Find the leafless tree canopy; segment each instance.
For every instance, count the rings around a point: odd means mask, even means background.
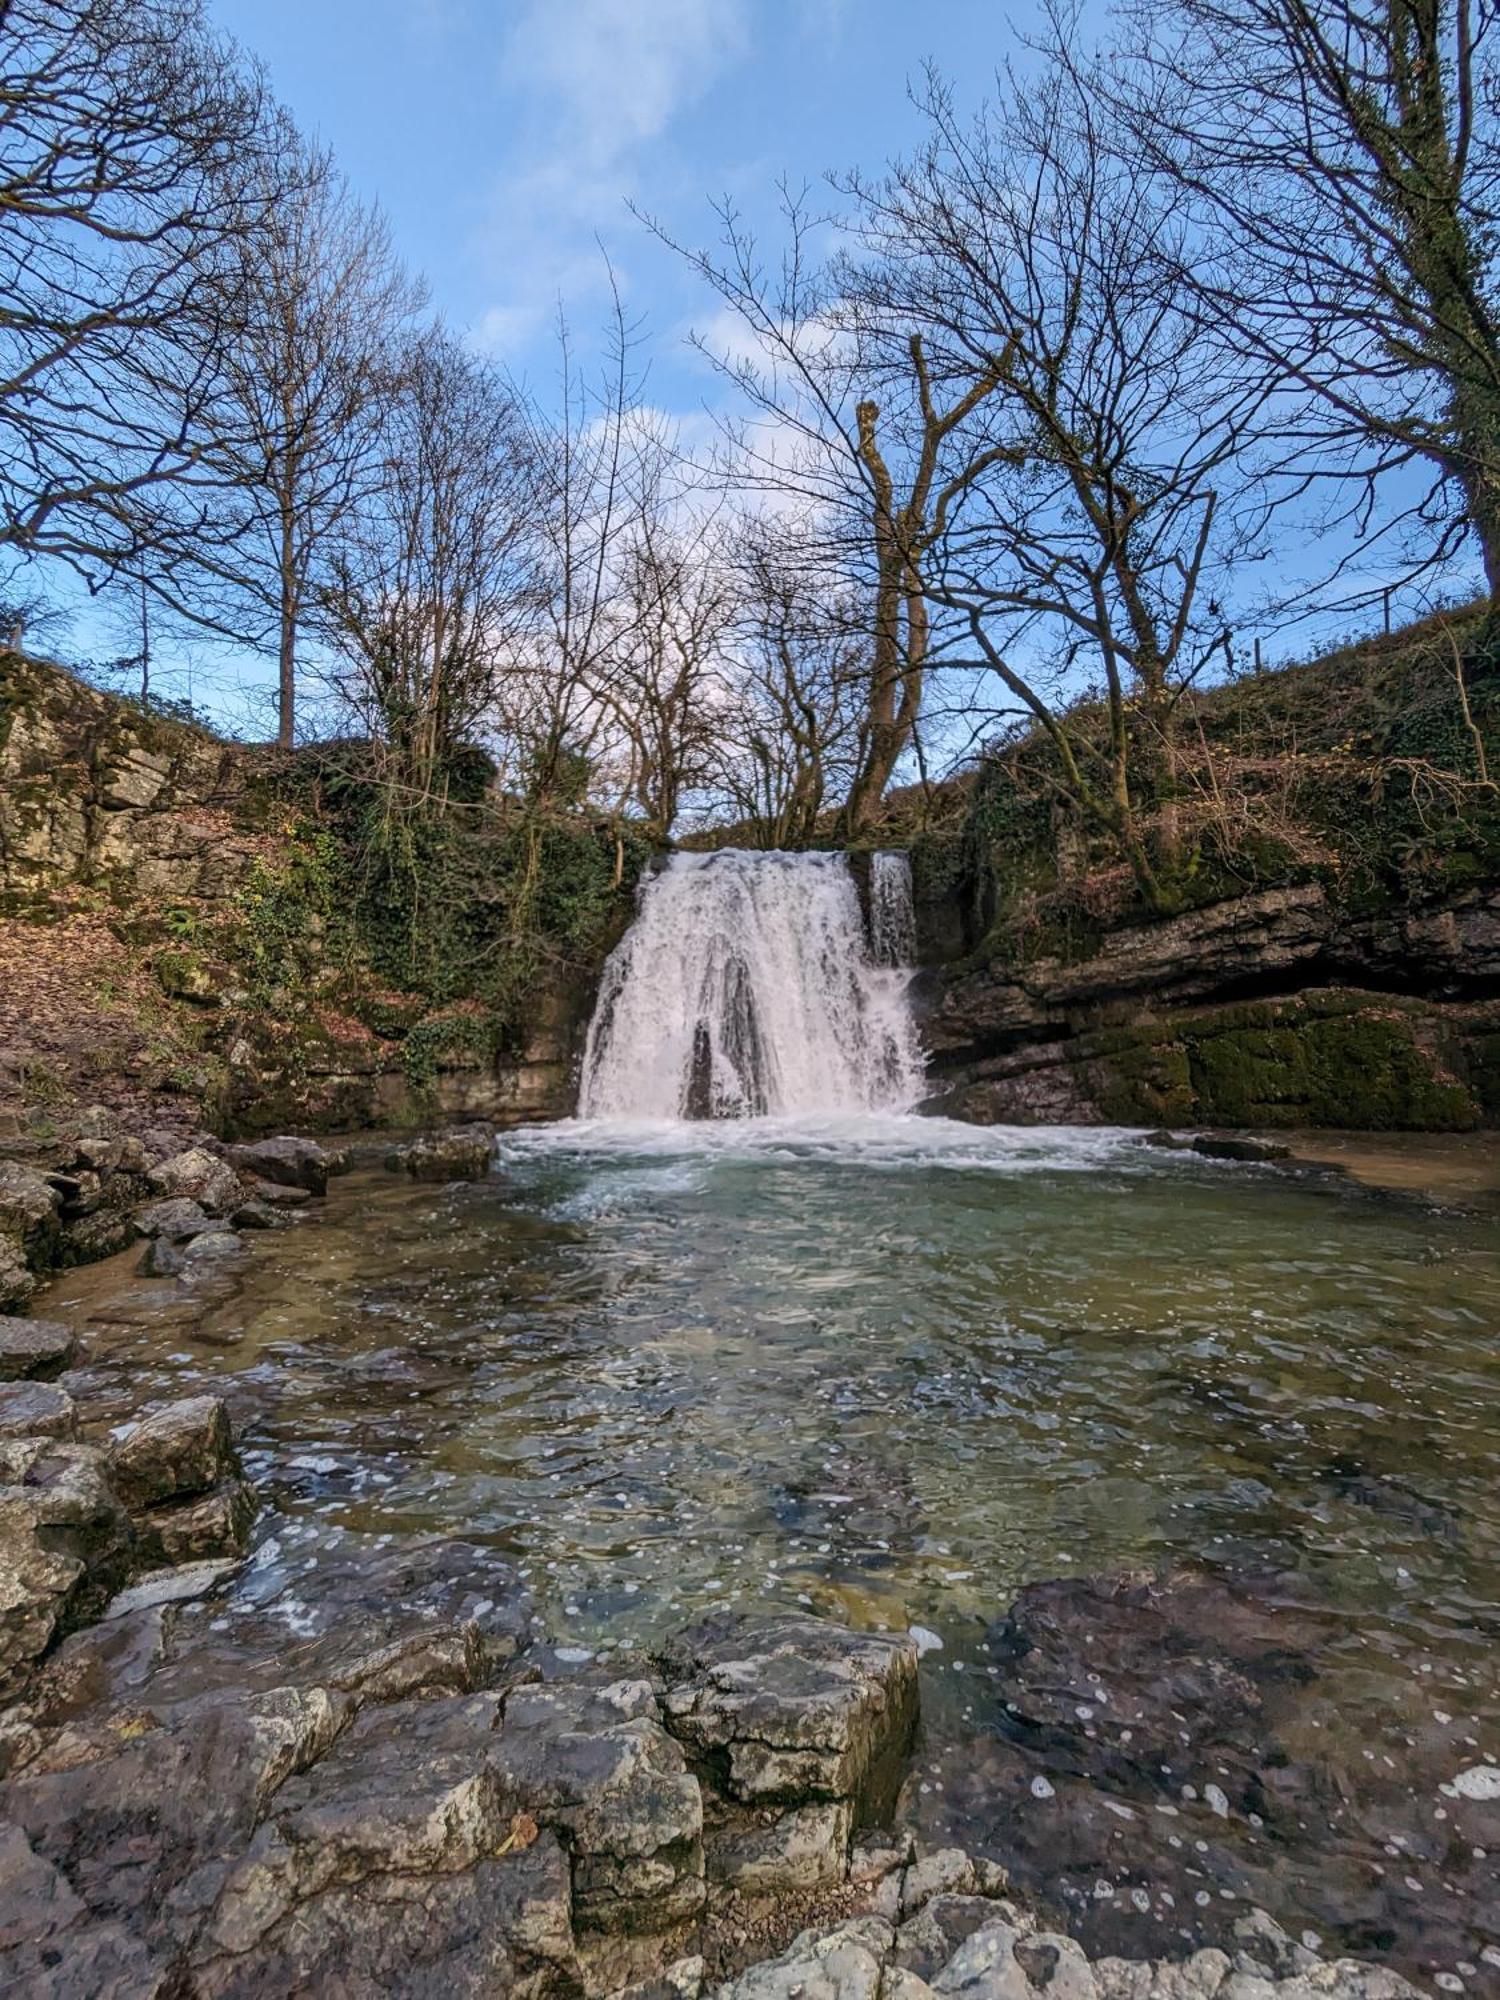
[[[1500,353],[1494,267],[1500,179],[1493,9],[1469,0],[1130,0],[1101,52],[1064,0],[972,112],[934,71],[917,99],[922,135],[908,156],[811,193],[787,185],[769,242],[723,201],[710,246],[681,252],[722,314],[708,352],[725,389],[717,448],[695,458],[646,395],[642,336],[617,297],[594,360],[561,319],[555,389],[528,395],[447,327],[418,325],[424,294],[395,256],[384,224],[266,94],[254,65],[207,30],[199,0],[0,0],[0,548],[19,566],[61,562],[119,600],[146,697],[163,618],[275,659],[281,743],[309,717],[370,736],[402,810],[445,798],[455,757],[482,744],[505,798],[662,837],[718,820],[765,844],[875,838],[891,784],[1018,726],[1049,746],[1058,811],[1114,850],[1148,904],[1169,910],[1196,862],[1182,719],[1193,687],[1242,664],[1244,604],[1281,549],[1296,544],[1300,603],[1358,602],[1361,566],[1407,577],[1475,558],[1500,602]]]
[[[95,580],[147,546],[159,569],[187,556],[213,520],[217,473],[206,463],[221,356],[239,310],[233,295],[202,280],[232,244],[266,219],[250,190],[265,145],[262,92],[256,73],[206,30],[193,0],[3,0],[0,11],[0,548],[64,559]]]

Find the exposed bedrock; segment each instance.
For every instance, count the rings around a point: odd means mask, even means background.
[[[1029,957],[1012,950],[981,965],[961,959],[935,977],[923,1030],[945,1109],[980,1122],[1101,1122],[1348,1126],[1376,1129],[1466,1129],[1500,1120],[1500,891],[1478,889],[1438,906],[1361,913],[1338,905],[1321,883],[1311,882],[1224,901],[1166,920],[1105,931],[1091,948],[1071,956],[1041,946]]]
[[[235,1588],[221,1563],[183,1574],[180,1592],[139,1585],[52,1653],[5,1725],[10,1774],[0,1790],[0,1985],[20,2000],[281,2000],[281,1996],[664,2000],[914,2000],[963,1995],[972,2000],[1402,2000],[1416,1991],[1393,1973],[1321,1956],[1242,1907],[1221,1948],[1127,1961],[1100,1957],[1009,1898],[1007,1869],[982,1855],[871,1828],[903,1766],[916,1722],[916,1650],[910,1638],[848,1631],[810,1618],[715,1616],[679,1637],[658,1658],[547,1681],[546,1652],[529,1653],[530,1604],[503,1560],[455,1543],[404,1551],[369,1550],[358,1577],[327,1574],[307,1635],[292,1646],[274,1616],[224,1619]],[[209,1468],[174,1448],[159,1453],[160,1485]],[[1184,1697],[1169,1671],[1164,1703]]]

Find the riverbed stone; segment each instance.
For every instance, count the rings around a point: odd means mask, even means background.
[[[510,1695],[493,1759],[507,1801],[563,1836],[573,1857],[574,1922],[584,1930],[627,1933],[662,1932],[698,1912],[706,1898],[702,1794],[677,1742],[663,1729],[654,1692],[647,1681],[619,1681],[600,1687],[570,1683],[520,1688]]]
[[[386,1164],[390,1171],[403,1171],[413,1179],[428,1182],[447,1182],[463,1180],[482,1180],[488,1177],[493,1163],[494,1136],[491,1127],[483,1123],[450,1127],[423,1135],[389,1155]]]
[[[203,1147],[191,1147],[172,1155],[149,1169],[147,1178],[153,1190],[164,1197],[183,1197],[196,1201],[210,1217],[223,1216],[239,1203],[243,1192],[239,1176],[231,1165]]]
[[[326,1150],[311,1138],[283,1135],[231,1147],[229,1157],[233,1165],[263,1181],[302,1190],[314,1196],[325,1196],[333,1164]]]
[[[109,1448],[111,1480],[128,1507],[139,1508],[187,1496],[201,1495],[240,1471],[227,1405],[218,1396],[204,1395],[177,1400],[154,1410],[130,1426]]]
[[[40,1437],[73,1438],[77,1432],[76,1407],[72,1397],[55,1382],[24,1380],[0,1384],[0,1438]]]
[[[197,1201],[181,1196],[159,1199],[136,1210],[133,1219],[138,1232],[143,1236],[177,1244],[185,1242],[214,1228],[214,1222]]]
[[[728,1796],[753,1804],[849,1799],[861,1816],[874,1817],[893,1794],[915,1725],[917,1696],[917,1646],[909,1637],[856,1632],[811,1618],[788,1615],[766,1619],[728,1612],[711,1616],[679,1637],[663,1656],[669,1683],[664,1705],[669,1725],[694,1755],[723,1765]]]
[[[70,1327],[55,1321],[6,1316],[0,1318],[0,1381],[44,1380],[64,1373],[77,1358],[78,1342]]]

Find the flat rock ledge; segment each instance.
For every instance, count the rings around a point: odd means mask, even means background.
[[[1262,1917],[1246,1926],[1242,1952],[1202,1952],[1183,1966],[1094,1961],[1010,1902],[1004,1870],[952,1848],[930,1853],[870,1829],[868,1815],[889,1792],[916,1723],[916,1647],[908,1637],[850,1632],[812,1618],[717,1616],[686,1632],[659,1657],[553,1680],[485,1599],[455,1620],[392,1607],[384,1630],[300,1656],[304,1682],[185,1691],[165,1660],[178,1598],[222,1588],[226,1564],[200,1561],[192,1572],[162,1572],[117,1598],[105,1623],[74,1637],[0,1728],[10,1771],[0,1790],[0,1991],[26,2000],[279,2000],[295,1994],[462,2000],[1020,2000],[1403,2000],[1415,1990],[1391,1974],[1317,1960]],[[181,1404],[115,1444],[113,1463],[154,1506],[181,1504],[182,1486],[225,1471],[218,1413]]]

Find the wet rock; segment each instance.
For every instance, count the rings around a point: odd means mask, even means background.
[[[203,1147],[193,1147],[168,1157],[149,1169],[147,1177],[151,1188],[161,1196],[186,1198],[197,1202],[210,1217],[224,1216],[240,1202],[243,1191],[239,1177],[232,1166]]]
[[[1206,1158],[1243,1163],[1261,1163],[1283,1160],[1291,1157],[1291,1149],[1283,1144],[1247,1137],[1204,1134],[1195,1137],[1191,1144],[1192,1151]]]
[[[140,1517],[139,1529],[144,1545],[156,1551],[169,1564],[194,1563],[213,1557],[242,1555],[248,1548],[259,1505],[254,1488],[241,1479],[228,1479],[200,1498],[152,1508]]]
[[[790,1616],[761,1620],[735,1613],[710,1617],[672,1643],[663,1660],[671,1682],[664,1702],[669,1725],[694,1754],[724,1769],[727,1794],[750,1804],[849,1798],[860,1816],[877,1817],[895,1789],[915,1725],[917,1648],[910,1639],[855,1632],[813,1619]]]
[[[0,1384],[0,1438],[39,1437],[73,1438],[77,1431],[76,1407],[71,1396],[53,1382],[22,1381]]]
[[[601,1688],[574,1684],[519,1688],[507,1700],[504,1729],[493,1756],[506,1800],[563,1836],[573,1859],[574,1922],[586,1930],[632,1933],[664,1931],[700,1910],[705,1898],[702,1794],[676,1742],[664,1731],[650,1683],[622,1681]]]
[[[403,1172],[417,1180],[435,1182],[486,1179],[493,1164],[493,1131],[487,1124],[473,1124],[453,1127],[422,1136],[387,1156],[386,1165],[390,1171]]]
[[[181,1267],[177,1275],[182,1279],[189,1282],[198,1277],[209,1275],[245,1255],[247,1247],[240,1236],[226,1228],[217,1227],[190,1240],[181,1250]]]
[[[232,1147],[228,1156],[233,1165],[262,1181],[305,1191],[314,1196],[325,1196],[332,1166],[329,1155],[321,1145],[308,1138],[284,1135]]]
[[[253,1199],[241,1203],[228,1218],[235,1231],[272,1229],[282,1225],[286,1219],[283,1213],[264,1200]]]
[[[14,1681],[39,1659],[55,1638],[101,1603],[122,1582],[129,1556],[129,1529],[125,1514],[106,1477],[102,1454],[85,1446],[40,1438],[0,1444],[0,1688]]]
[[[174,1499],[203,1494],[240,1471],[226,1404],[216,1396],[197,1396],[166,1404],[136,1423],[110,1447],[109,1462],[112,1482],[127,1506],[135,1509]]]
[[[33,1849],[61,1872],[93,1922],[123,1922],[133,1936],[157,1951],[171,1945],[195,1909],[213,1901],[232,1857],[244,1853],[274,1794],[285,1782],[323,1757],[353,1716],[352,1702],[325,1689],[279,1688],[254,1696],[218,1695],[164,1709],[138,1705],[62,1729],[5,1789],[4,1810],[24,1831]]]
[[[182,1248],[165,1237],[158,1237],[149,1242],[136,1268],[141,1276],[166,1278],[179,1276],[185,1266]]]
[[[313,1198],[306,1189],[287,1186],[257,1178],[250,1183],[250,1192],[253,1200],[277,1211],[295,1210],[308,1204]]]
[[[61,1374],[74,1364],[78,1352],[78,1342],[71,1329],[60,1322],[7,1316],[0,1319],[0,1381],[45,1380]]]
[[[813,1804],[770,1813],[735,1812],[710,1828],[704,1844],[708,1879],[751,1895],[807,1891],[832,1885],[846,1879],[853,1808],[847,1800]]]
[[[138,1209],[133,1218],[138,1232],[143,1236],[175,1244],[183,1243],[213,1228],[213,1222],[199,1203],[184,1196],[154,1201]]]
[[[237,1567],[233,1559],[214,1559],[188,1563],[151,1572],[112,1598],[101,1615],[107,1620],[114,1620],[162,1605],[189,1601],[206,1595]]]

